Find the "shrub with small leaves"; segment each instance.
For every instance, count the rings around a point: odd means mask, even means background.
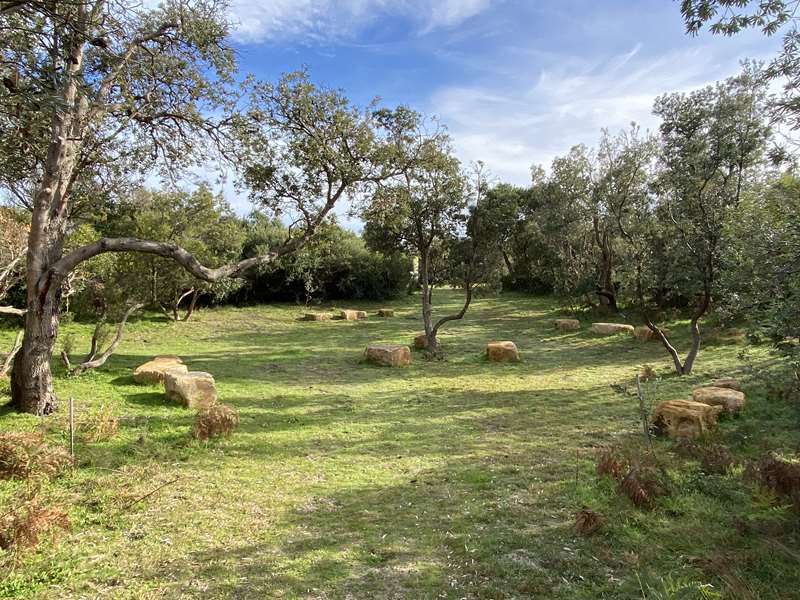
[[[205,441],[215,437],[229,437],[238,425],[240,421],[238,413],[235,408],[222,404],[213,404],[198,411],[193,428],[192,433],[194,438]]]

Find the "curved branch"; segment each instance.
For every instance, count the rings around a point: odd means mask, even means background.
[[[270,263],[283,255],[295,250],[301,242],[307,240],[310,235],[289,240],[280,248],[263,255],[245,259],[216,268],[210,268],[203,265],[188,251],[176,244],[143,240],[135,238],[103,238],[72,251],[53,264],[37,283],[40,290],[46,280],[54,275],[62,279],[81,263],[98,255],[111,252],[135,252],[155,255],[174,260],[187,271],[199,279],[212,283],[228,277],[234,277],[253,267]]]
[[[2,365],[0,365],[0,378],[4,377],[10,370],[13,363],[14,358],[21,348],[23,336],[23,331],[18,331],[14,344],[10,352],[5,357]]]
[[[118,325],[114,339],[105,351],[95,358],[93,352],[90,354],[93,358],[78,365],[73,369],[70,369],[68,356],[62,352],[62,359],[72,375],[79,375],[88,370],[101,367],[115,351],[122,340],[125,326],[130,315],[144,305],[137,304],[130,307],[126,312]],[[93,348],[96,348],[96,334],[92,341]]]

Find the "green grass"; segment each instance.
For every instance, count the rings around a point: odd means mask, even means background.
[[[749,404],[743,417],[722,422],[717,437],[743,459],[772,448],[797,449],[797,414],[786,402],[768,399],[762,385],[747,376],[737,356],[743,347],[729,342],[703,348],[693,376],[671,377],[669,359],[658,344],[587,333],[556,334],[550,324],[560,314],[553,299],[507,296],[478,300],[464,321],[448,325],[441,338],[448,360],[428,362],[417,352],[410,368],[377,368],[361,363],[362,349],[371,341],[409,343],[421,326],[414,298],[386,304],[398,310],[395,319],[373,317],[377,305],[349,304],[371,311],[367,322],[299,322],[300,308],[286,305],[202,310],[189,323],[169,323],[155,316],[132,321],[117,354],[100,370],[70,379],[55,365],[59,397],[73,396],[80,412],[110,404],[121,419],[120,433],[109,442],[77,444],[78,467],[47,485],[42,493],[68,507],[74,529],[62,539],[14,562],[0,553],[7,576],[0,583],[0,595],[33,598],[556,598],[715,597],[791,598],[800,587],[797,520],[743,484],[740,468],[725,476],[705,476],[694,461],[677,458],[668,440],[658,440],[656,451],[669,466],[676,488],[651,511],[638,509],[594,473],[593,449],[601,445],[642,443],[633,378],[644,362],[665,376],[647,389],[653,399],[686,398],[694,385],[731,373],[744,377]],[[221,399],[241,411],[241,426],[230,439],[203,444],[189,438],[192,412],[166,401],[160,388],[134,385],[131,369],[156,354],[179,354],[192,368],[215,374]],[[521,364],[488,364],[483,358],[485,343],[497,339],[515,340],[523,357]],[[586,505],[608,517],[606,526],[588,539],[573,532],[574,515]],[[39,419],[6,411],[0,413],[0,430],[40,427]],[[76,335],[76,352],[87,346],[92,325],[70,323],[61,332]],[[22,484],[0,481],[0,514],[5,512]],[[62,413],[48,418],[53,441],[66,444]],[[452,309],[459,299],[455,293],[439,293]],[[765,349],[752,350],[757,365],[768,359]],[[0,332],[2,347],[10,345],[14,331]],[[166,483],[165,487],[139,502],[127,505]]]

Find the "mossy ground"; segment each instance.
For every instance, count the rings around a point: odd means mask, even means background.
[[[712,597],[793,598],[800,588],[797,518],[742,482],[741,467],[725,475],[705,475],[696,462],[676,456],[669,441],[657,440],[656,451],[673,476],[673,491],[651,510],[637,509],[594,471],[594,448],[614,444],[640,447],[642,437],[633,377],[648,362],[664,377],[646,387],[651,400],[689,397],[692,387],[717,376],[740,375],[745,381],[749,406],[740,418],[723,421],[716,438],[743,460],[774,448],[797,449],[798,418],[789,402],[768,398],[762,383],[747,374],[737,356],[744,346],[721,339],[702,349],[695,375],[672,377],[667,356],[658,344],[623,337],[597,337],[586,332],[556,333],[551,324],[561,314],[553,299],[507,296],[478,300],[463,321],[448,325],[441,338],[448,359],[428,362],[417,351],[410,368],[376,368],[360,362],[364,347],[371,341],[410,343],[420,326],[415,298],[385,304],[397,310],[394,319],[374,316],[378,305],[348,304],[371,312],[368,321],[297,322],[302,309],[288,305],[200,310],[189,323],[169,323],[157,316],[132,321],[119,351],[103,369],[70,379],[55,365],[59,397],[73,396],[80,412],[110,405],[121,420],[119,434],[108,442],[77,442],[78,467],[45,486],[43,495],[68,507],[74,528],[60,542],[13,561],[0,553],[5,576],[0,583],[0,595],[33,598],[557,598]],[[204,444],[189,437],[193,413],[166,401],[160,388],[135,386],[131,369],[156,354],[179,354],[192,369],[214,373],[222,400],[240,410],[242,422],[233,437]],[[518,364],[489,364],[483,357],[486,341],[515,340],[524,360]],[[575,534],[575,513],[586,505],[609,518],[604,528],[589,538]],[[1,430],[38,428],[41,420],[5,410],[0,415]],[[11,508],[22,483],[0,481],[0,514]],[[69,323],[61,331],[76,336],[75,352],[87,345],[92,325]],[[55,443],[66,442],[62,412],[45,420]],[[765,349],[751,350],[756,366],[770,360]],[[439,295],[450,309],[458,303],[454,292]],[[0,331],[0,344],[11,345],[13,330]]]

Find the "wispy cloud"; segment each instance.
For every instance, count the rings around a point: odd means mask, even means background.
[[[270,41],[336,42],[351,38],[365,27],[386,16],[406,18],[421,35],[438,29],[455,27],[488,8],[494,0],[238,0],[232,0],[231,17],[235,25],[235,36],[239,41],[248,43]]]
[[[428,109],[439,116],[449,128],[460,156],[464,161],[483,160],[498,178],[520,184],[529,182],[530,167],[535,164],[549,164],[553,157],[566,152],[571,146],[581,143],[594,146],[604,126],[614,131],[625,128],[634,121],[646,128],[653,128],[658,124],[651,112],[654,99],[663,93],[693,89],[734,73],[737,67],[736,59],[719,62],[704,48],[673,51],[651,58],[642,57],[640,44],[626,52],[589,61],[562,57],[559,61],[527,75],[520,70],[517,77],[482,85],[450,86],[439,89],[431,97]]]

